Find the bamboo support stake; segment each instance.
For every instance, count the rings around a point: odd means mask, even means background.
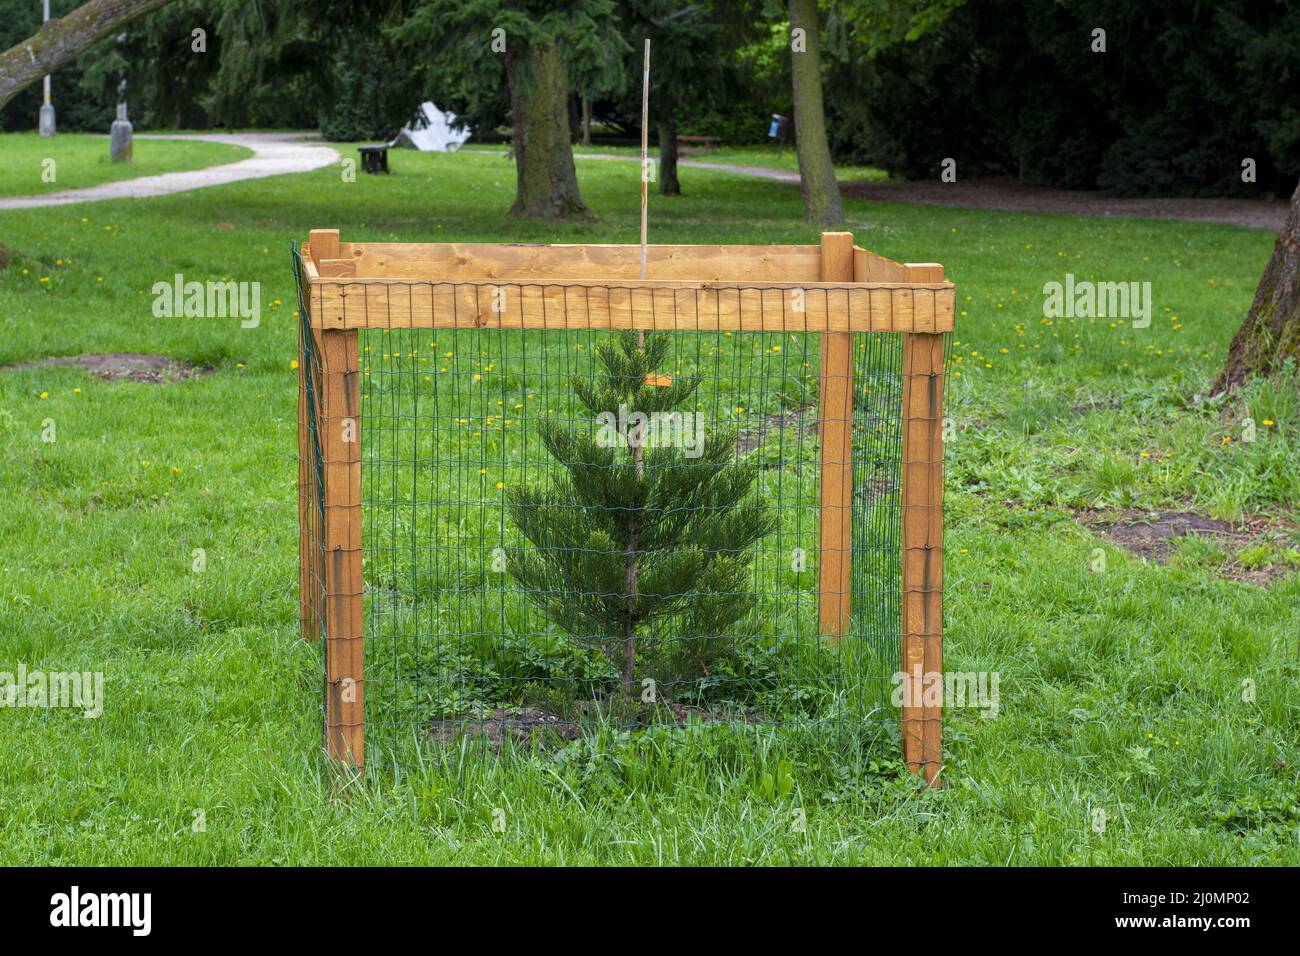
[[[914,772],[922,772],[927,783],[937,786],[942,762],[942,672],[943,454],[942,431],[944,368],[944,339],[942,334],[906,333],[903,337],[902,473],[902,669],[906,675],[901,727],[905,761]],[[927,265],[909,267],[917,281],[942,281],[942,267]]]
[[[640,275],[643,280],[647,277],[648,200],[648,171],[647,164],[648,142],[648,111],[650,56],[651,40],[647,37],[644,42],[642,113],[642,131],[641,154],[642,163],[641,188]]]
[[[328,331],[320,334],[321,388],[319,429],[324,471],[324,510],[323,543],[324,567],[324,622],[326,675],[325,746],[330,756],[360,769],[364,756],[363,638],[364,634],[361,520],[360,408],[357,331]]]
[[[819,572],[819,632],[829,643],[837,643],[849,627],[852,533],[852,407],[853,377],[852,332],[829,332],[822,335],[819,397],[821,438]],[[821,237],[821,282],[847,282],[853,280],[853,236],[847,232],[826,232]]]

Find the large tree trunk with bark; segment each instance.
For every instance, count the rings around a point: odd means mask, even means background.
[[[513,119],[515,156],[517,168],[517,192],[511,215],[541,218],[582,217],[591,216],[579,193],[570,137],[568,73],[558,45],[534,45],[525,60],[510,60],[507,64]]]
[[[840,196],[827,140],[822,90],[817,8],[817,0],[789,0],[790,30],[803,29],[802,52],[796,47],[792,48],[792,70],[796,141],[806,219],[820,225],[840,225],[843,221]]]
[[[678,154],[676,138],[676,126],[675,115],[671,107],[661,109],[659,127],[659,143],[660,155],[658,176],[659,180],[659,194],[664,195],[680,195],[681,191],[677,172]]]
[[[1251,308],[1231,343],[1225,363],[1212,390],[1217,393],[1235,388],[1252,376],[1270,374],[1278,370],[1288,356],[1300,364],[1300,184],[1290,200],[1289,214],[1276,239],[1272,254],[1259,283]]]
[[[62,18],[49,20],[36,35],[0,54],[0,110],[25,87],[69,62],[90,46],[114,32],[131,20],[164,5],[170,0],[92,0]]]

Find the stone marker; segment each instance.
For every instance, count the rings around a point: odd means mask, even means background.
[[[131,162],[133,158],[133,127],[127,117],[127,105],[124,99],[117,104],[117,117],[111,127],[111,139],[110,146],[112,163]],[[126,86],[124,81],[120,90]]]
[[[56,121],[54,108],[51,103],[45,102],[41,107],[39,113],[39,132],[42,137],[50,137],[56,134]]]

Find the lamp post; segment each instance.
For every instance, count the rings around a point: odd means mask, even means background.
[[[56,132],[55,112],[51,99],[51,77],[47,73],[43,79],[43,102],[39,114],[39,129],[41,137],[52,137]],[[49,0],[43,0],[43,23],[47,23],[50,19],[49,8]]]

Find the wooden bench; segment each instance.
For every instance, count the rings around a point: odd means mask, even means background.
[[[388,151],[391,144],[382,144],[378,145],[360,147],[358,151],[361,155],[361,164],[364,172],[374,174],[381,172],[389,174],[388,157]]]
[[[721,141],[720,137],[710,136],[697,136],[677,135],[676,141],[679,148],[685,145],[701,145],[708,151],[712,152],[719,148]]]

